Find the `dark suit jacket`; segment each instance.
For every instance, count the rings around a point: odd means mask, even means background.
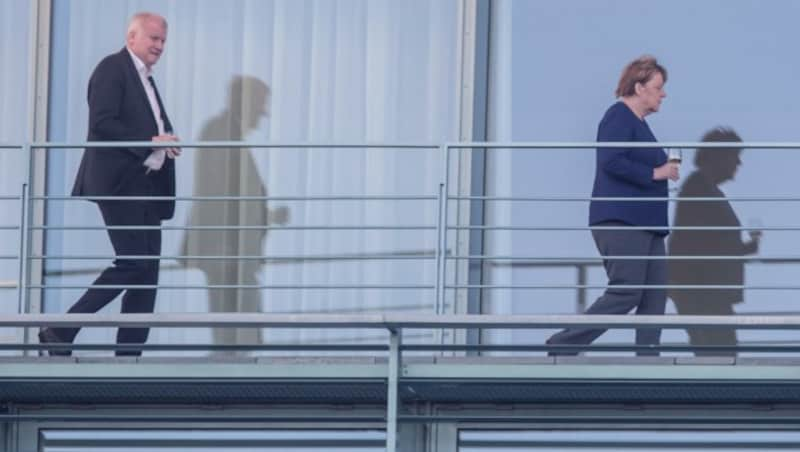
[[[158,134],[158,128],[144,88],[134,63],[127,49],[123,48],[120,52],[107,56],[97,65],[89,81],[87,97],[89,108],[89,127],[87,141],[149,141]],[[161,170],[146,174],[146,167],[142,164],[152,150],[148,148],[86,148],[83,155],[72,192],[73,196],[175,196],[175,168],[173,159],[167,159]],[[174,213],[175,201],[153,201],[161,219],[171,218]],[[172,127],[159,96],[158,100],[166,131],[171,131]]]
[[[596,153],[596,172],[592,197],[633,197],[666,198],[668,194],[667,181],[652,181],[653,169],[666,163],[667,157],[663,149],[647,148],[626,148],[598,147]],[[589,224],[593,225],[609,221],[619,221],[632,226],[650,226],[667,227],[668,201],[628,201],[591,201],[590,206]],[[657,142],[646,121],[640,119],[620,100],[609,108],[598,126],[597,142]],[[660,235],[667,235],[665,228],[653,231]]]

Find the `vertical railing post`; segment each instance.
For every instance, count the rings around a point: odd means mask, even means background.
[[[442,178],[439,185],[438,202],[438,218],[437,229],[438,233],[436,251],[436,262],[437,266],[436,289],[435,314],[439,315],[444,312],[444,307],[446,276],[447,229],[448,190],[449,172],[449,145],[443,144],[440,148],[442,156]]]
[[[398,420],[399,408],[399,376],[401,365],[401,353],[400,349],[402,334],[400,328],[396,327],[389,328],[390,336],[387,384],[386,444],[386,452],[393,452],[397,451]]]
[[[576,304],[576,313],[581,314],[585,311],[587,304],[587,292],[586,288],[587,280],[587,266],[579,262],[576,267],[577,269],[577,284],[578,286],[576,296],[577,297]]]
[[[24,313],[24,282],[26,278],[26,271],[24,263],[26,258],[26,217],[27,189],[27,183],[23,182],[21,187],[20,202],[20,207],[19,230],[20,235],[19,240],[18,265],[18,279],[17,283],[18,305],[18,313]]]
[[[18,313],[28,313],[28,296],[27,291],[30,230],[30,223],[32,216],[29,214],[33,206],[29,205],[31,196],[30,192],[32,172],[31,170],[32,160],[32,149],[30,143],[27,142],[22,145],[22,154],[24,179],[21,186],[20,205],[20,222],[19,226],[20,234],[20,239],[18,279]],[[28,343],[29,332],[28,328],[23,328],[22,344]]]

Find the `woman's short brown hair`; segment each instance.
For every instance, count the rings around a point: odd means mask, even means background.
[[[635,85],[639,83],[646,84],[657,72],[662,75],[664,82],[667,82],[667,72],[665,68],[658,63],[655,57],[648,55],[643,55],[630,63],[624,68],[615,93],[617,97],[627,97],[635,94]]]

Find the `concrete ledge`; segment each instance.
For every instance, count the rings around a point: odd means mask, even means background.
[[[675,359],[675,364],[680,365],[735,365],[737,360],[733,357],[679,357]]]
[[[649,356],[644,357],[626,356],[599,356],[595,357],[583,356],[558,356],[556,359],[556,364],[571,365],[662,365],[675,365],[675,358],[671,357]]]
[[[755,366],[800,366],[800,357],[738,357],[736,360],[736,365]]]
[[[494,365],[524,365],[528,364],[533,365],[554,365],[556,361],[554,357],[541,356],[527,357],[493,357],[471,356],[465,356],[463,357],[436,357],[435,362],[442,364],[453,364]]]
[[[654,357],[618,356],[560,356],[556,357],[540,356],[403,356],[402,364],[483,365],[557,365],[572,366],[576,365],[603,366],[635,366],[639,365],[678,366],[696,365],[711,366],[800,366],[800,357],[700,357],[686,356],[672,357],[664,356]],[[389,363],[386,355],[376,356],[359,355],[355,356],[245,356],[234,354],[215,354],[207,356],[179,356],[173,357],[161,356],[127,357],[103,356],[75,356],[71,357],[47,356],[0,356],[0,364],[63,364],[67,363],[90,364],[156,364],[160,365],[169,364],[181,365],[186,364],[250,364],[273,365],[300,365],[385,364]]]

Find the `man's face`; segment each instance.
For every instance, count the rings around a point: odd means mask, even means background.
[[[130,50],[149,68],[157,62],[160,57],[165,45],[167,34],[166,28],[160,20],[156,19],[149,19],[141,22],[139,26],[130,31],[127,37],[127,44]]]

